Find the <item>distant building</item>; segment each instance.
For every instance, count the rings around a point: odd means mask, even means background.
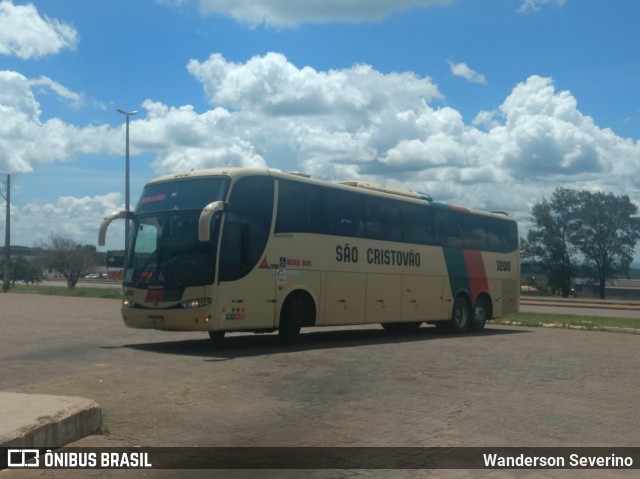
[[[107,251],[106,260],[106,274],[108,279],[117,280],[122,280],[123,276],[124,264],[125,258],[125,254],[123,250],[117,251]]]

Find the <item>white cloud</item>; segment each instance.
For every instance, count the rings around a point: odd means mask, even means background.
[[[303,171],[321,179],[336,180],[355,178],[401,186],[431,194],[436,200],[487,209],[510,210],[519,221],[528,221],[532,204],[559,185],[601,189],[627,195],[640,204],[640,143],[598,126],[592,118],[582,113],[575,97],[568,91],[557,90],[552,79],[533,75],[517,85],[494,110],[478,112],[475,120],[467,125],[459,111],[444,105],[438,87],[428,78],[409,73],[382,73],[367,65],[323,71],[293,64],[281,54],[270,53],[239,63],[229,62],[218,54],[202,62],[191,61],[187,69],[201,83],[212,108],[200,113],[189,105],[178,107],[147,100],[131,123],[132,154],[153,153],[152,166],[157,174],[218,166],[254,166]],[[77,127],[56,119],[40,121],[40,107],[31,89],[35,86],[27,78],[14,72],[0,72],[0,170],[27,171],[46,163],[69,160],[82,153],[110,153],[120,155],[124,137],[123,127]],[[46,219],[77,215],[88,202],[92,221],[75,222],[78,236],[87,228],[86,238],[92,238],[106,208],[106,202],[96,197],[73,200],[68,198],[47,206],[34,205],[20,214],[35,215],[43,209],[51,213],[38,218],[46,229],[64,221]]]
[[[339,70],[318,71],[310,67],[299,68],[288,61],[282,54],[270,53],[263,56],[253,57],[243,64],[228,62],[218,53],[202,63],[192,59],[187,68],[203,85],[209,101],[219,109],[225,108],[229,115],[221,121],[216,130],[222,129],[226,137],[241,138],[250,142],[261,157],[283,163],[282,169],[297,168],[297,159],[330,159],[334,162],[340,162],[340,152],[351,158],[373,158],[378,150],[394,145],[397,141],[397,135],[410,134],[416,123],[407,120],[427,103],[442,98],[438,88],[428,77],[420,77],[410,72],[382,74],[368,65],[356,65],[350,68]]]
[[[551,79],[532,75],[526,82],[518,84],[499,108],[505,124],[492,128],[488,134],[496,137],[504,144],[510,144],[513,148],[502,157],[502,164],[510,170],[516,178],[545,177],[560,175],[566,178],[589,177],[598,181],[602,175],[622,178],[640,166],[640,144],[617,136],[609,129],[602,129],[595,124],[592,118],[581,113],[578,108],[576,99],[567,91],[556,92]]]
[[[3,0],[0,4],[0,55],[14,55],[24,59],[37,58],[47,55],[56,54],[67,48],[75,48],[78,40],[78,33],[73,27],[58,20],[49,18],[45,16],[41,16],[33,4],[19,5],[14,5],[11,0]]]
[[[463,63],[455,63],[448,61],[452,75],[463,78],[468,81],[473,83],[486,84],[487,82],[485,76],[471,69],[467,64]]]
[[[537,12],[544,6],[548,5],[552,5],[558,7],[563,7],[567,0],[522,0],[522,4],[518,10],[521,13]]]
[[[46,76],[42,76],[29,82],[29,86],[36,87],[47,87],[63,100],[67,102],[71,107],[77,109],[84,105],[84,96],[67,88],[63,85]]]
[[[51,233],[60,233],[82,244],[97,244],[97,234],[100,223],[107,214],[124,208],[120,193],[110,193],[103,195],[81,197],[67,196],[61,196],[54,202],[42,204],[32,201],[21,207],[13,205],[11,213],[12,243],[31,247],[36,242],[46,241]],[[111,225],[107,238],[108,242],[107,249],[122,249],[124,241],[124,222],[115,222]],[[4,230],[4,214],[0,220],[0,230]]]
[[[217,13],[230,16],[240,22],[245,23],[253,27],[262,24],[278,28],[285,27],[294,27],[304,23],[353,22],[367,22],[380,20],[394,12],[415,8],[449,4],[454,0],[305,0],[200,0],[200,13],[205,14]]]
[[[142,106],[147,112],[146,119],[136,121],[131,127],[136,133],[133,146],[139,150],[156,152],[156,158],[152,165],[156,171],[163,173],[182,171],[197,168],[206,168],[226,166],[267,167],[264,159],[256,153],[253,145],[245,139],[241,138],[241,125],[230,125],[226,122],[232,115],[222,107],[199,114],[190,106],[184,106],[179,108],[169,107],[160,103],[147,100]]]
[[[400,109],[409,107],[416,100],[430,101],[441,96],[436,86],[427,78],[421,78],[410,72],[382,74],[368,65],[359,64],[347,69],[320,72],[308,66],[299,68],[289,62],[284,55],[277,53],[268,53],[263,56],[255,56],[243,64],[229,63],[219,54],[212,55],[204,62],[190,60],[188,69],[203,85],[211,103],[244,111],[259,110],[268,115],[279,116],[307,116],[330,115],[337,118],[336,112],[349,117],[391,105]]]
[[[308,172],[317,177],[331,180],[357,178],[406,186],[430,193],[439,200],[489,209],[507,209],[523,220],[529,217],[531,204],[560,184],[598,185],[609,190],[629,194],[639,202],[640,178],[632,173],[640,168],[640,144],[597,126],[593,119],[580,112],[576,98],[568,91],[557,91],[552,79],[534,76],[518,84],[494,111],[479,112],[473,124],[465,124],[461,114],[453,108],[431,106],[442,99],[438,89],[430,80],[407,73],[382,74],[366,64],[340,70],[319,71],[306,67],[296,67],[281,54],[269,54],[241,63],[227,62],[221,55],[214,55],[204,62],[190,61],[189,70],[203,85],[210,102],[227,112],[219,125],[226,136],[247,141],[251,155],[256,151],[268,166]]]
[[[31,80],[16,72],[8,71],[0,71],[0,171],[12,173],[30,172],[35,167],[40,164],[71,160],[81,153],[92,153],[112,151],[115,137],[119,136],[118,132],[111,129],[107,126],[89,126],[81,128],[66,123],[57,117],[44,122],[40,120],[41,108],[31,88],[50,87],[55,93],[72,102],[81,100],[81,96],[74,93],[47,77]]]
[[[527,199],[515,204],[512,197],[531,186],[531,192],[554,188],[558,182],[625,183],[630,194],[638,191],[640,180],[630,174],[640,166],[640,147],[637,142],[619,137],[612,131],[598,127],[592,119],[580,112],[575,98],[569,91],[557,91],[551,78],[533,76],[517,85],[496,110],[480,112],[472,124],[466,124],[458,111],[449,107],[434,108],[431,104],[442,99],[436,85],[427,77],[422,78],[410,73],[382,74],[366,64],[340,70],[318,71],[309,67],[297,67],[280,54],[271,53],[242,63],[227,62],[221,55],[213,55],[204,62],[190,61],[188,69],[203,85],[210,102],[223,112],[213,130],[222,134],[217,145],[239,144],[247,162],[257,153],[268,166],[306,171],[324,179],[360,177],[379,182],[408,183],[416,189],[426,189],[437,192],[441,199],[491,208],[528,207]],[[175,161],[168,154],[161,169],[172,169]],[[472,200],[466,193],[472,188],[480,195]]]
[[[6,110],[11,110],[19,114],[23,114],[32,117],[37,117],[41,114],[39,105],[31,91],[28,79],[19,73],[11,71],[0,71],[0,107]]]

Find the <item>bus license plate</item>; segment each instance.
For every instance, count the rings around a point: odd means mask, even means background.
[[[163,316],[155,315],[153,316],[148,316],[148,319],[149,323],[156,324],[162,323],[164,321],[164,317]]]

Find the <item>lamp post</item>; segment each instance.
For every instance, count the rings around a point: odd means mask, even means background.
[[[125,211],[130,212],[130,177],[129,170],[130,172],[129,161],[129,117],[138,113],[138,111],[125,111],[124,109],[118,108],[116,111],[126,116],[126,144],[125,167]],[[129,220],[125,218],[125,255],[128,249],[129,233],[130,226]]]
[[[5,258],[3,284],[3,291],[7,292],[10,286],[11,270],[10,239],[10,175],[6,174],[6,196],[1,193],[0,194],[6,200],[6,211],[5,234],[5,247],[4,252]]]

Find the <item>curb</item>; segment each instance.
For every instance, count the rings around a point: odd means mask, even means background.
[[[602,326],[584,326],[562,323],[563,324],[555,323],[544,323],[530,324],[514,321],[501,321],[499,322],[492,322],[492,324],[497,325],[517,326],[528,327],[559,328],[557,329],[571,329],[589,331],[596,331],[609,332],[633,334],[640,334],[640,329],[630,328],[625,328]]]
[[[0,392],[0,401],[2,412],[0,416],[0,447],[61,447],[84,437],[94,434],[99,429],[101,422],[101,409],[99,405],[90,399],[73,397],[31,394],[24,394],[12,392]]]

